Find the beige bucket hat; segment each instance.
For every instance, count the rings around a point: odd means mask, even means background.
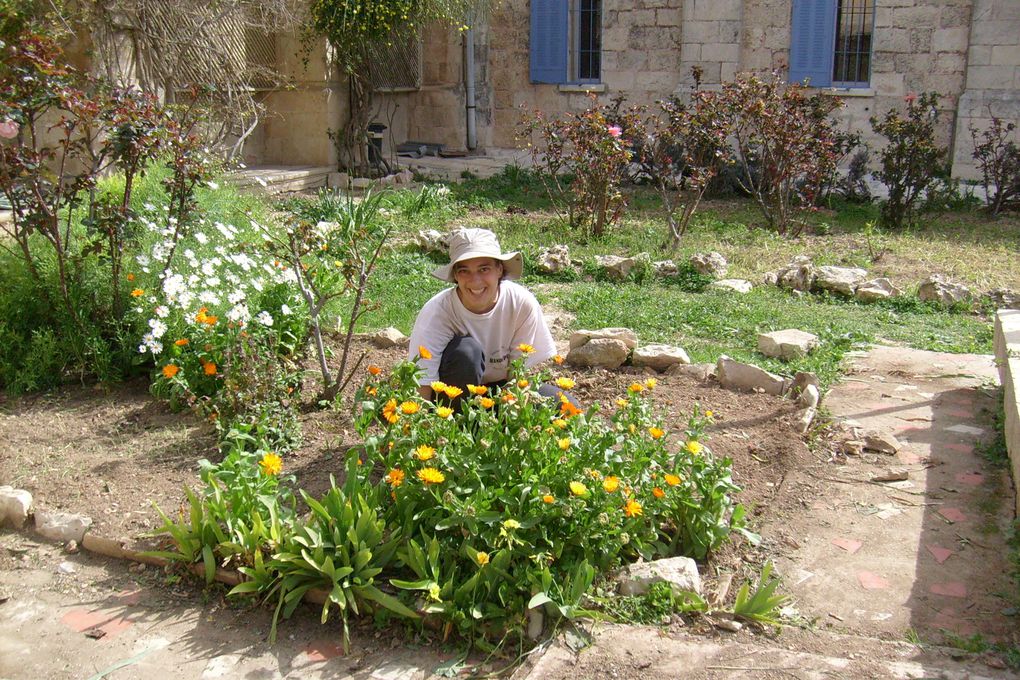
[[[454,283],[453,268],[459,262],[474,258],[485,257],[497,259],[502,261],[505,279],[517,279],[521,276],[523,269],[523,259],[520,252],[515,251],[503,254],[497,238],[494,233],[486,229],[476,228],[462,228],[452,233],[449,239],[449,251],[450,263],[433,270],[432,275],[441,280]]]

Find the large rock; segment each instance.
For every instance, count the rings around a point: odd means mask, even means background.
[[[876,431],[869,431],[865,433],[863,438],[865,450],[873,451],[890,455],[895,454],[900,448],[900,444],[894,435],[888,432]]]
[[[36,510],[35,515],[35,524],[37,532],[49,539],[62,542],[74,541],[81,543],[87,530],[93,523],[92,519],[84,515],[44,510]]]
[[[787,385],[783,378],[756,366],[735,361],[722,354],[718,360],[716,374],[721,385],[729,389],[748,391],[762,390],[767,393],[780,396],[785,393]]]
[[[449,248],[448,235],[432,229],[420,230],[414,238],[414,244],[421,250],[427,253],[447,254]]]
[[[570,349],[566,357],[566,362],[574,366],[591,367],[617,368],[627,360],[629,352],[627,345],[622,340],[607,338],[595,338],[582,345]]]
[[[407,343],[408,339],[402,332],[393,327],[388,327],[368,335],[368,338],[373,345],[380,349],[384,349],[402,345]]]
[[[757,342],[759,352],[767,356],[784,360],[790,360],[800,358],[805,356],[818,346],[819,340],[816,335],[795,329],[788,329],[758,335]]]
[[[864,282],[857,286],[854,294],[857,299],[866,302],[870,302],[878,300],[901,295],[902,291],[894,285],[886,278],[879,278]]]
[[[635,332],[631,329],[620,327],[609,327],[596,330],[579,330],[572,333],[569,340],[569,348],[572,349],[579,347],[592,340],[601,338],[618,340],[624,343],[628,350],[632,350],[637,346],[638,338]]]
[[[656,275],[663,278],[676,277],[679,273],[679,266],[672,260],[665,260],[652,262],[652,266]]]
[[[753,287],[750,281],[741,279],[723,279],[710,283],[708,288],[712,289],[733,291],[744,294],[749,293]]]
[[[612,255],[595,256],[596,265],[602,269],[608,279],[620,281],[626,280],[636,263],[634,257],[623,257]]]
[[[690,358],[683,348],[676,346],[661,344],[641,345],[633,350],[632,359],[632,364],[637,367],[649,366],[658,371],[663,371],[675,364],[690,364]]]
[[[822,266],[817,268],[812,290],[820,290],[838,293],[845,296],[853,296],[857,286],[865,281],[867,274],[866,270],[859,268],[853,268],[829,266]]]
[[[575,271],[570,258],[568,245],[555,245],[549,248],[541,250],[536,260],[535,266],[537,271],[544,273],[549,273],[554,274],[569,271]]]
[[[971,292],[966,286],[952,282],[942,275],[932,273],[919,287],[918,296],[921,301],[932,301],[947,306],[967,301],[971,298]]]
[[[33,498],[30,492],[8,486],[0,486],[0,525],[6,523],[15,528],[23,527],[32,508]]]
[[[725,277],[728,270],[728,264],[726,260],[720,253],[712,251],[707,253],[700,253],[693,255],[690,259],[690,265],[700,274],[715,279],[721,279]]]
[[[700,575],[695,561],[687,557],[675,557],[649,562],[639,562],[629,565],[618,572],[615,578],[619,584],[619,593],[625,596],[635,596],[645,594],[653,584],[665,581],[673,585],[674,589],[697,593],[700,597],[702,590]]]
[[[715,375],[716,368],[716,364],[708,363],[701,363],[697,364],[674,364],[664,371],[668,375],[682,375],[694,378],[701,381],[704,381]]]
[[[986,295],[996,309],[1020,309],[1020,294],[1015,293],[1008,289],[1000,288],[987,291]]]
[[[796,256],[791,263],[775,272],[775,284],[780,287],[805,292],[810,291],[814,283],[815,275],[815,268],[808,256]],[[767,276],[765,281],[770,281],[773,277]]]

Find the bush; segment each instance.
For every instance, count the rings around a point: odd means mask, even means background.
[[[872,129],[889,141],[880,153],[881,169],[873,174],[888,187],[889,196],[881,207],[881,225],[887,228],[898,228],[916,221],[919,203],[927,190],[935,185],[936,178],[940,175],[948,176],[947,162],[948,150],[936,143],[935,132],[939,116],[938,104],[939,96],[934,92],[906,97],[907,111],[904,118],[897,109],[890,109],[881,120],[875,117],[870,118]]]
[[[982,180],[986,195],[986,206],[993,215],[997,215],[1002,209],[1016,203],[1020,197],[1020,147],[1009,137],[1016,129],[1016,124],[1012,122],[1004,124],[1000,118],[993,117],[989,128],[979,135],[978,131],[971,126],[970,131],[974,145],[973,156],[982,175]]]

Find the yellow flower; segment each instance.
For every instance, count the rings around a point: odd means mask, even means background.
[[[565,451],[570,448],[571,443],[571,439],[568,437],[558,439],[557,444],[561,451]]]
[[[448,398],[453,399],[463,394],[463,390],[455,386],[447,386],[445,393]]]
[[[491,398],[485,397],[479,398],[479,402],[482,407],[487,409],[492,407],[496,403]]]
[[[435,449],[428,445],[423,444],[418,446],[415,454],[418,459],[422,461],[426,461],[434,457],[435,453]]]
[[[630,498],[626,503],[623,509],[624,513],[627,517],[634,517],[644,514],[640,503]]]
[[[437,469],[429,467],[427,467],[417,471],[416,475],[425,485],[438,484],[445,481],[445,475]]]
[[[378,366],[374,365],[369,365],[366,370],[373,376],[378,376],[381,372],[382,369]]]
[[[524,379],[519,379],[517,382],[517,386],[522,389],[527,388],[530,384],[528,380]]]
[[[488,388],[486,386],[482,386],[470,384],[468,384],[467,388],[470,393],[476,395],[484,395],[487,391]]]
[[[393,487],[398,487],[404,482],[405,476],[405,472],[397,467],[389,471],[385,478],[386,482]]]
[[[517,397],[513,394],[508,392],[502,395],[501,400],[507,404],[511,404],[517,401]]]
[[[178,366],[174,364],[167,364],[162,369],[162,374],[164,378],[169,379],[173,378],[180,370]]]
[[[419,356],[423,359],[428,360],[432,359],[432,354],[424,345],[420,345],[418,349]]]
[[[399,421],[399,417],[396,413],[397,406],[397,402],[395,398],[391,398],[384,406],[382,410],[383,417],[391,424],[394,424]]]
[[[568,425],[567,421],[563,419],[556,419],[553,421],[553,425],[560,429],[565,429]]]
[[[645,390],[645,386],[643,384],[635,382],[628,387],[628,391],[632,393],[639,393]]]
[[[174,342],[175,346],[182,347],[188,345],[190,341],[186,338],[181,338],[177,340]]]
[[[517,346],[517,348],[520,352],[525,355],[529,355],[535,351],[534,347],[526,343],[522,343]]]
[[[282,470],[282,459],[274,453],[268,452],[260,459],[259,464],[264,474],[268,476],[274,476],[279,474]]]
[[[542,497],[543,502],[547,504],[551,504],[554,503],[555,499],[552,495],[547,494]]]
[[[516,520],[512,518],[505,520],[502,524],[503,528],[508,529],[518,529],[521,527],[520,523]]]
[[[572,494],[576,496],[583,496],[587,495],[588,491],[587,487],[582,482],[576,481],[571,481],[569,484],[569,488]]]
[[[703,448],[702,444],[696,440],[690,440],[686,442],[685,448],[692,454],[697,455],[702,452]]]
[[[575,385],[575,381],[569,378],[565,377],[560,377],[555,380],[555,384],[562,389],[572,389]]]
[[[645,380],[645,387],[650,390],[657,386],[657,379],[653,378],[649,378]]]
[[[612,493],[616,491],[619,487],[620,481],[618,477],[612,475],[605,477],[602,484],[604,490],[608,493]]]
[[[205,375],[212,376],[216,375],[217,369],[216,363],[210,362],[203,362],[203,368]]]
[[[682,479],[678,476],[667,472],[664,476],[664,480],[668,485],[673,486],[679,485]]]
[[[707,410],[704,415],[705,415],[705,417],[709,418],[713,417],[713,411],[711,410]]]
[[[479,566],[483,566],[489,563],[490,557],[488,553],[483,551],[478,551],[476,554],[476,559]]]
[[[628,429],[629,433],[633,435],[634,434],[636,433],[636,425],[632,423],[628,425]]]
[[[648,429],[650,436],[654,439],[659,439],[664,435],[664,431],[662,429],[653,426]]]
[[[446,392],[447,386],[444,382],[440,381],[435,381],[430,384],[432,390],[437,393],[441,393]]]
[[[448,418],[452,415],[453,411],[450,407],[441,406],[436,408],[436,415],[441,418],[444,419]]]
[[[131,291],[130,295],[133,297],[137,298],[143,296],[145,291],[143,289],[137,288]]]
[[[601,480],[602,476],[600,472],[591,468],[590,470],[587,470],[587,474],[592,478],[596,480]]]
[[[627,399],[621,398],[617,398],[615,404],[620,408],[625,408],[629,405],[629,401]]]
[[[561,365],[564,361],[564,357],[558,354],[553,357],[554,364],[555,362],[557,365]]]
[[[371,396],[376,396],[378,391],[376,387],[372,386],[366,388],[366,393]]]
[[[409,401],[405,401],[400,404],[400,409],[403,414],[408,415],[412,415],[416,413],[420,410],[420,406],[417,402]]]
[[[665,496],[665,492],[659,487],[654,487],[652,490],[652,494],[657,498],[662,498]]]

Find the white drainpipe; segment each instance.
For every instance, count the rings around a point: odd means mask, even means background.
[[[474,38],[474,31],[470,27],[465,33],[464,41],[465,63],[466,111],[467,145],[468,150],[474,150],[477,146],[476,114],[475,81]]]

